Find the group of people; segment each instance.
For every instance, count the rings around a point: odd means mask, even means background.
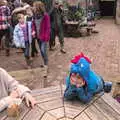
[[[18,48],[22,49],[27,65],[28,68],[31,68],[32,61],[31,57],[32,58],[36,55],[38,55],[38,51],[36,47],[36,41],[37,41],[40,51],[42,58],[43,58],[45,71],[47,72],[48,66],[48,56],[47,51],[48,45],[49,43],[49,50],[53,51],[55,48],[55,39],[57,35],[59,38],[60,45],[60,49],[61,53],[66,53],[66,52],[64,48],[64,37],[62,25],[62,10],[61,6],[58,1],[55,2],[53,6],[49,12],[46,11],[46,7],[43,2],[39,1],[35,1],[32,6],[26,3],[23,4],[22,7],[18,8],[15,9],[11,12],[6,0],[2,0],[0,3],[0,46],[1,44],[1,40],[4,35],[7,39],[5,39],[5,44],[6,56],[9,56],[10,54],[10,42],[15,45],[16,48]],[[11,40],[7,37],[11,35],[12,35]],[[14,17],[16,14],[16,18]],[[30,53],[31,50],[31,55]]]
[[[55,44],[55,38],[58,34],[61,49],[59,50],[63,53],[67,53],[64,49],[64,38],[61,18],[62,6],[57,2],[55,2],[54,6],[49,13],[46,12],[45,5],[40,1],[34,1],[33,6],[27,5],[23,6],[25,10],[23,14],[21,12],[17,14],[17,21],[18,21],[14,28],[13,33],[13,43],[15,44],[16,48],[18,48],[22,49],[28,66],[29,68],[31,64],[31,56],[34,57],[38,52],[36,48],[35,43],[37,41],[40,51],[42,57],[44,62],[45,73],[45,77],[46,75],[48,67],[48,64],[47,45],[49,41],[49,46],[50,50],[54,50]],[[97,73],[93,71],[90,65],[91,65],[91,60],[86,56],[82,53],[80,53],[80,54],[74,57],[71,61],[70,71],[69,74],[66,79],[66,88],[64,94],[64,98],[68,100],[78,99],[79,100],[84,103],[86,103],[90,102],[95,94],[102,92],[110,92],[112,87],[112,83],[110,82],[105,82],[102,77],[100,77]],[[32,97],[31,92],[29,88],[25,86],[20,84],[5,71],[4,69],[0,68],[0,112],[4,110],[6,108],[14,101],[18,99],[25,100],[28,106],[35,107],[33,106],[37,103],[35,99],[35,98]],[[11,13],[6,0],[2,0],[0,3],[0,43],[3,36],[6,36],[6,38],[9,36],[11,28]],[[10,43],[10,39],[5,39],[6,53],[7,56],[9,56],[10,46],[9,41]],[[32,51],[30,56],[30,45],[31,47],[31,51]]]

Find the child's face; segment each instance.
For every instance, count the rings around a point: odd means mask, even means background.
[[[81,87],[85,85],[85,82],[81,76],[77,73],[72,73],[70,77],[71,84],[76,85],[76,87]]]
[[[33,14],[31,8],[27,8],[26,10],[26,14],[29,16],[32,16]]]
[[[24,23],[24,19],[25,21],[24,16],[25,15],[21,15],[21,16],[18,21],[20,22],[18,23]]]

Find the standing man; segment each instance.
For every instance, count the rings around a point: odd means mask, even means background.
[[[4,35],[5,37],[5,42],[6,52],[6,56],[9,56],[10,49],[9,51],[10,45],[10,38],[9,40],[10,32],[10,28],[9,30],[10,26],[11,15],[9,7],[7,5],[7,1],[6,0],[2,0],[0,3],[0,47],[1,45],[1,40]]]
[[[50,50],[54,50],[55,44],[55,37],[58,36],[60,44],[61,49],[59,50],[63,53],[67,53],[66,52],[64,49],[64,40],[63,27],[62,21],[63,22],[62,18],[63,20],[62,15],[62,7],[61,9],[62,5],[57,1],[55,1],[54,6],[51,11],[50,13],[51,27],[51,34],[50,43],[49,41]]]

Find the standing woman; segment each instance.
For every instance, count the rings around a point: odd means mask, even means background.
[[[34,17],[33,24],[33,32],[35,32],[35,37],[37,38],[41,54],[42,57],[44,62],[44,69],[45,69],[44,71],[44,75],[42,76],[47,77],[48,63],[47,47],[47,44],[50,39],[50,18],[48,14],[45,9],[45,5],[40,1],[35,1],[33,4]]]

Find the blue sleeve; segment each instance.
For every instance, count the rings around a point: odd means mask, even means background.
[[[70,77],[68,75],[66,78],[65,85],[66,83],[66,87],[67,89],[70,84]]]
[[[85,91],[86,90],[82,87],[78,88],[77,89],[77,94],[79,95],[77,95],[81,102],[86,103],[90,102],[93,96],[93,94],[89,92]]]
[[[71,100],[74,99],[77,95],[77,90],[76,86],[70,84],[70,82],[69,75],[66,79],[66,88],[64,94],[64,98],[69,99],[67,100]]]

